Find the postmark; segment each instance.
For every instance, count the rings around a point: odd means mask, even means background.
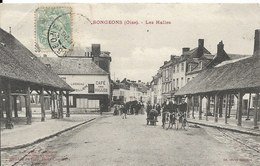
[[[52,51],[53,52],[58,56],[64,56],[71,48],[72,50],[72,41],[73,43],[72,36],[72,16],[71,18],[72,9],[69,7],[40,7],[35,10],[35,51],[38,52],[48,52]]]

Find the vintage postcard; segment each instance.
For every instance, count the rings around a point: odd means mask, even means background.
[[[182,166],[209,166],[260,165],[260,97],[260,4],[225,4],[157,3],[99,4],[77,3],[43,3],[41,4],[0,4],[0,106],[1,128],[1,165],[6,166],[12,165],[89,166]]]

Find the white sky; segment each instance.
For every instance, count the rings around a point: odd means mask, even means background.
[[[73,38],[75,45],[83,47],[88,47],[93,43],[100,43],[102,51],[110,51],[112,57],[111,70],[112,78],[116,77],[121,80],[125,77],[134,80],[151,81],[152,77],[163,63],[165,60],[169,60],[171,54],[180,55],[183,47],[188,47],[193,48],[197,46],[197,40],[200,38],[204,39],[204,45],[211,53],[215,53],[218,42],[223,40],[226,52],[230,53],[247,54],[252,54],[253,50],[254,29],[260,29],[260,4],[90,4],[82,4],[78,5],[74,4],[69,4],[73,7],[73,12],[83,15],[91,20],[136,20],[140,22],[147,20],[151,21],[160,20],[172,21],[170,25],[90,25],[84,18],[77,15],[73,19]],[[12,34],[34,53],[34,10],[40,6],[48,6],[48,4],[26,4],[20,5],[2,4],[0,7],[0,27],[7,31],[11,25],[12,29]]]

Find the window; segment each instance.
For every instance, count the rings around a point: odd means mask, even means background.
[[[192,70],[192,65],[189,65],[189,72],[193,71]]]
[[[181,77],[181,86],[180,84],[181,88],[184,84],[183,81],[183,77]]]
[[[95,93],[94,90],[94,84],[88,84],[88,93]]]
[[[169,73],[167,68],[166,71],[166,79],[168,79]]]
[[[177,77],[176,82],[176,86],[178,89],[179,83],[179,79]]]
[[[187,81],[188,83],[190,80],[190,78],[188,78]]]
[[[173,79],[172,84],[174,90],[175,84],[175,79]]]
[[[175,73],[175,66],[173,66],[173,73]]]
[[[165,76],[166,73],[164,69],[163,71],[163,75],[162,78],[163,76],[163,81],[165,81],[166,74]]]
[[[179,65],[178,63],[176,67],[177,69],[177,74],[179,71]]]
[[[181,71],[184,71],[184,62],[182,62],[181,65]]]

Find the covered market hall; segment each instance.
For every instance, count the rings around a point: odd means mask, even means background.
[[[210,104],[213,100],[213,111],[214,121],[218,122],[219,117],[222,117],[222,113],[224,115],[225,123],[228,123],[228,119],[230,115],[231,103],[231,95],[235,96],[237,105],[236,110],[235,116],[237,120],[237,125],[240,126],[242,125],[242,115],[246,114],[248,120],[249,114],[253,114],[253,128],[258,129],[259,127],[258,122],[260,118],[259,107],[260,78],[260,29],[254,31],[255,33],[254,48],[253,55],[246,58],[217,65],[216,67],[210,67],[206,69],[196,77],[189,82],[175,94],[177,97],[181,97],[186,96],[187,98],[188,112],[187,116],[189,117],[191,112],[192,119],[194,117],[194,98],[198,98],[199,107],[198,108],[199,119],[201,120],[203,111],[202,108],[202,100],[206,100],[206,106],[205,119],[208,120],[208,116],[210,112]],[[249,101],[248,108],[245,113],[243,112],[245,107],[244,108],[243,97],[245,98],[245,96],[249,97]],[[223,105],[223,100],[224,101],[224,108]],[[252,99],[252,103],[250,103]]]
[[[14,118],[18,117],[17,108],[17,98],[24,98],[25,102],[26,118],[26,124],[31,124],[32,120],[32,116],[31,105],[30,97],[32,93],[36,93],[40,96],[41,112],[41,121],[45,121],[45,117],[44,97],[49,96],[51,99],[51,118],[63,118],[63,106],[64,104],[62,99],[65,95],[67,103],[69,102],[69,91],[73,91],[73,89],[61,79],[61,78],[45,65],[31,52],[20,42],[12,35],[0,28],[0,107],[1,123],[4,122],[5,124],[5,128],[10,129],[14,127],[13,117]],[[69,117],[70,113],[68,105],[70,105],[66,104],[66,116]]]

